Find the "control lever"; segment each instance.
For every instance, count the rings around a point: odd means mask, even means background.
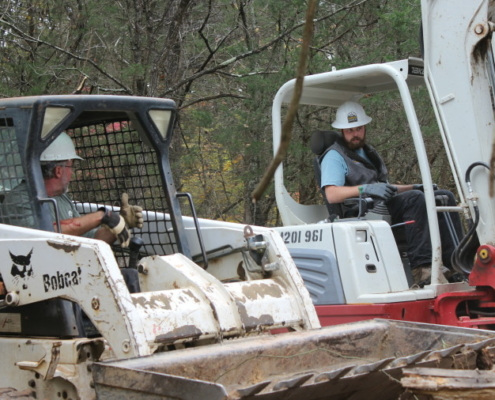
[[[139,259],[139,249],[143,246],[144,242],[142,238],[138,237],[133,237],[130,242],[129,246],[129,250],[130,250],[128,267],[120,269],[127,287],[130,293],[136,293],[140,292],[139,275],[137,270],[137,266]]]
[[[136,269],[137,271],[137,268],[139,253],[140,248],[143,246],[144,242],[142,238],[140,237],[133,237],[130,242],[129,247],[130,252],[128,268]]]

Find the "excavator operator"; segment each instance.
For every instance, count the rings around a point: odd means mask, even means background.
[[[374,148],[366,142],[366,125],[372,121],[358,102],[346,101],[337,110],[333,127],[341,130],[341,137],[320,157],[321,169],[321,186],[329,203],[342,203],[346,198],[365,196],[383,200],[392,218],[392,224],[415,220],[414,224],[405,225],[405,233],[407,245],[407,252],[413,277],[413,284],[423,287],[431,278],[431,262],[432,254],[423,184],[393,185],[388,182],[388,171],[382,159]],[[439,225],[442,243],[443,276],[440,277],[446,283],[452,273],[451,268],[451,255],[455,248],[454,241],[450,235],[445,217],[439,212]],[[451,213],[452,222],[459,237],[463,233],[458,213]],[[454,195],[448,190],[435,190],[435,195],[448,195],[448,205],[455,205]]]

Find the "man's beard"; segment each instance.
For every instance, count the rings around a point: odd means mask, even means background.
[[[351,150],[355,150],[359,149],[363,147],[365,143],[365,138],[361,139],[356,137],[354,138],[352,138],[351,141],[346,141],[347,147]]]

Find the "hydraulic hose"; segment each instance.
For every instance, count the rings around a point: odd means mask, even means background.
[[[468,221],[469,230],[454,251],[451,258],[452,265],[457,272],[467,275],[472,271],[473,263],[474,253],[479,245],[476,234],[476,229],[479,223],[480,215],[478,206],[476,200],[472,198],[471,200],[473,204],[474,214],[474,221],[471,217]],[[488,169],[490,169],[489,165],[483,162],[475,162],[470,165],[467,170],[465,176],[465,180],[469,193],[473,194],[471,183],[471,173],[474,168],[478,166],[482,166]]]

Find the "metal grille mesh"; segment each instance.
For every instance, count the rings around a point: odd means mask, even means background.
[[[71,198],[77,203],[90,203],[103,204],[107,206],[119,206],[122,193],[128,193],[130,203],[141,206],[147,213],[147,221],[142,230],[134,229],[132,234],[142,236],[148,236],[146,242],[151,242],[146,247],[144,254],[158,254],[162,255],[167,253],[164,244],[168,244],[169,251],[177,252],[177,246],[171,224],[163,221],[169,218],[165,214],[169,209],[162,186],[162,181],[157,161],[157,155],[153,149],[143,143],[137,131],[133,129],[131,121],[119,121],[86,126],[68,131],[74,142],[78,155],[84,159],[76,163],[70,189]],[[127,257],[118,246],[113,246],[120,266],[125,265]]]
[[[12,118],[0,118],[0,201],[2,204],[0,208],[0,222],[20,226],[34,226],[34,213],[29,198],[26,184],[22,183],[25,178],[25,172],[21,160],[14,124]]]

